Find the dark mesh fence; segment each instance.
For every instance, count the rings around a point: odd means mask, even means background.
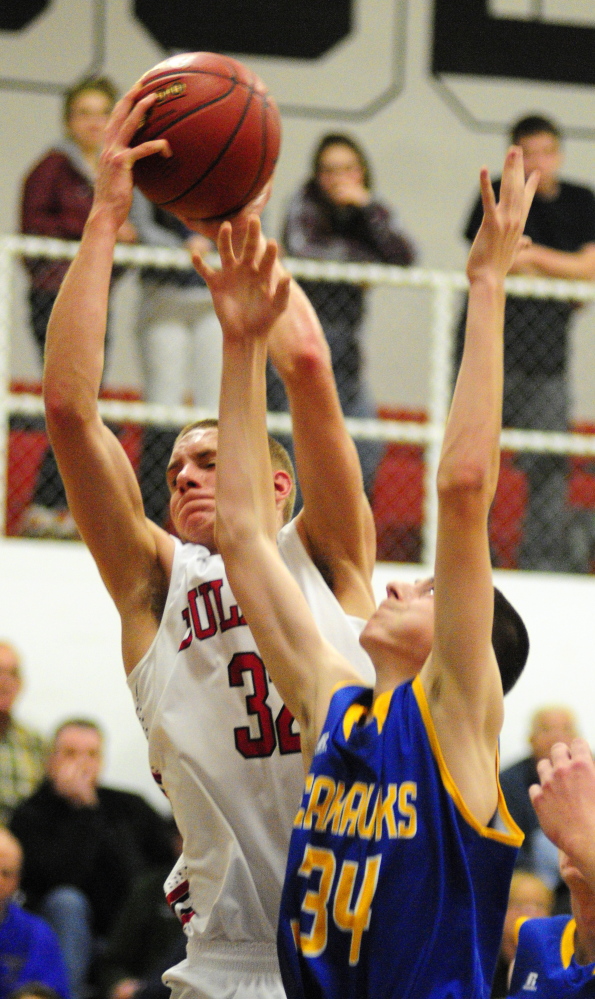
[[[360,456],[364,481],[376,521],[379,561],[431,562],[436,510],[434,485],[440,435],[450,396],[453,376],[461,352],[464,311],[458,305],[463,276],[400,268],[324,265],[301,261],[298,275],[317,310],[329,343],[340,399]],[[491,513],[490,540],[494,567],[592,573],[595,567],[595,428],[587,422],[571,424],[568,360],[571,347],[567,341],[578,308],[576,296],[594,297],[585,286],[569,286],[566,299],[525,297],[517,280],[507,301],[505,346],[504,443],[498,489]],[[45,431],[38,385],[13,384],[13,394],[5,397],[7,437],[5,531],[10,536],[77,538]],[[361,295],[374,284],[393,285],[395,323],[398,319],[399,287],[416,286],[431,298],[428,367],[428,396],[423,406],[411,407],[397,402],[379,405],[369,386],[363,361],[364,330],[360,327]],[[140,394],[105,391],[114,400],[106,418],[123,445],[138,476],[147,515],[163,526],[169,526],[165,471],[175,436],[182,424],[208,413],[189,407],[143,406]],[[272,366],[267,377],[269,413],[282,415],[272,428],[291,449],[285,392]],[[160,267],[187,267],[185,258],[174,252],[133,248],[125,251],[135,263]],[[4,246],[4,272],[0,266],[0,296],[9,294],[11,280],[5,269],[14,268],[19,241],[14,238]],[[0,353],[4,350],[4,368],[11,331],[11,314],[0,311]],[[42,322],[30,316],[31,326]],[[557,294],[566,289],[557,282]]]

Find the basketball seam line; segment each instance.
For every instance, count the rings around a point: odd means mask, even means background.
[[[160,208],[174,203],[185,197],[206,178],[219,163],[229,148],[239,131],[245,119],[253,97],[255,92],[253,87],[248,87],[249,94],[241,116],[234,130],[229,137],[225,145],[221,150],[215,160],[212,162],[204,173],[184,191],[172,198],[164,202],[159,203]],[[216,218],[221,216],[213,216]],[[183,116],[188,117],[189,115]]]

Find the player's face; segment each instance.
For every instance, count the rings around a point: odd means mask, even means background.
[[[107,122],[111,111],[111,104],[106,94],[99,91],[90,90],[79,93],[73,101],[67,123],[67,129],[70,136],[84,153],[95,153],[99,152],[103,144]]]
[[[540,176],[537,191],[546,196],[556,192],[558,181],[558,175],[561,167],[562,155],[558,139],[553,135],[547,132],[542,132],[520,139],[519,144],[523,151],[524,169],[527,177],[535,170],[539,170]]]
[[[194,428],[175,445],[167,470],[167,480],[171,495],[170,502],[171,517],[181,539],[206,546],[211,552],[215,550],[214,534],[215,516],[215,474],[218,436],[216,427]]]
[[[364,187],[364,174],[359,158],[351,147],[338,143],[326,147],[320,158],[318,167],[317,178],[319,185],[331,200],[341,200],[341,193],[346,183]]]
[[[360,641],[376,666],[383,662],[408,664],[410,676],[416,675],[424,664],[431,650],[434,630],[434,582],[432,578],[413,583],[393,582],[387,586],[387,597],[381,602],[363,630]]]

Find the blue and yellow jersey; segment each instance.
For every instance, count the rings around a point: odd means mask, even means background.
[[[510,997],[534,997],[538,999],[586,999],[595,996],[595,964],[579,965],[574,956],[576,923],[568,914],[553,917],[524,920],[520,927],[514,967],[509,993]]]
[[[510,817],[500,793],[500,814],[507,831],[483,827],[470,814],[448,772],[440,750],[420,678],[372,700],[372,690],[353,686],[341,687],[334,693],[294,824],[280,914],[278,949],[287,999],[481,999],[488,996],[499,949],[511,875],[522,835]]]

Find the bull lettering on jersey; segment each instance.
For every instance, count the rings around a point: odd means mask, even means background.
[[[186,631],[179,647],[179,651],[186,650],[195,637],[200,641],[214,636],[219,631],[224,632],[232,628],[246,625],[245,619],[241,613],[237,604],[230,604],[228,616],[226,616],[221,593],[223,583],[222,579],[209,580],[188,591],[188,606],[181,611],[186,627]]]
[[[346,793],[344,783],[325,775],[314,776],[310,774],[307,779],[303,801],[294,821],[294,827],[319,831],[329,831],[336,835],[379,841],[385,832],[390,839],[411,839],[417,834],[417,810],[414,803],[417,798],[417,784],[413,781],[404,781],[399,785],[391,783],[383,789],[374,783],[355,782]]]

